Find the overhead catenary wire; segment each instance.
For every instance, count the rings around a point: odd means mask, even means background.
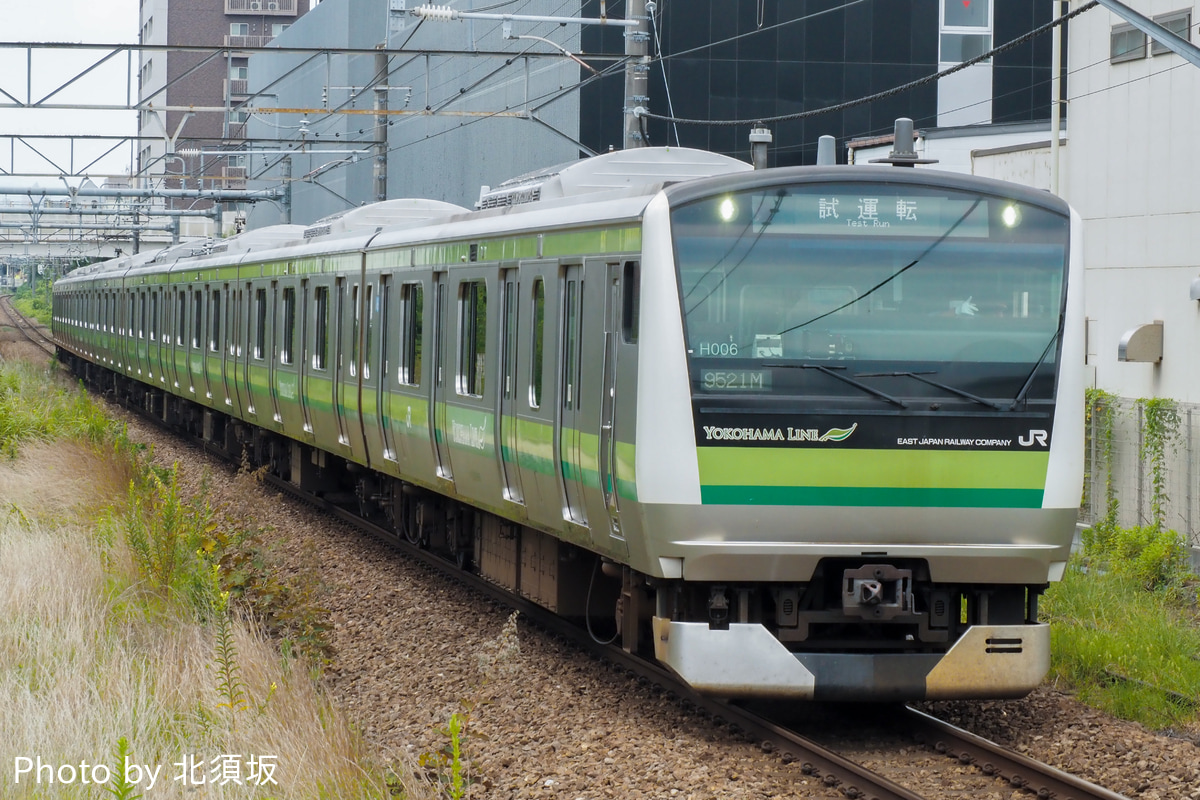
[[[1064,101],[1068,104],[1076,100],[1110,91],[1172,72],[1178,69],[1191,66],[1189,62],[1183,61],[1153,72],[1139,75],[1118,83],[1107,84],[1096,89],[1078,94],[1067,96]],[[1016,89],[1005,93],[966,104],[949,110],[955,112],[986,104],[1002,98],[1009,97],[1025,91],[1025,89]],[[1066,71],[1067,77],[1079,75],[1090,69],[1110,63],[1110,57],[1106,54],[1102,58]],[[886,130],[876,129],[848,135],[848,139],[878,135],[891,132],[890,124]],[[816,144],[802,144],[778,146],[776,152],[814,149]],[[1036,89],[1051,82],[1048,78],[1037,82],[1031,86]],[[1200,29],[1200,23],[1189,27],[1189,33]],[[991,119],[979,119],[975,124],[986,124]]]
[[[646,6],[655,42],[656,51],[661,55],[662,49],[659,26],[657,20],[657,4],[651,0]],[[659,64],[661,68],[669,115],[674,116],[675,112],[670,92],[670,86],[666,70],[666,64],[665,59],[659,58]],[[675,143],[677,147],[681,145],[678,126],[673,124],[673,128],[675,136]],[[644,119],[641,124],[644,130]]]
[[[1099,5],[1098,0],[1092,0],[1079,8],[985,53],[944,70],[881,92],[817,109],[772,117],[756,117],[752,119],[720,120],[711,120],[684,118],[645,112],[644,116],[654,119],[679,124],[704,125],[716,127],[742,126],[757,123],[767,124],[792,121],[845,110],[900,94],[933,82],[1015,48],[1036,37]]]

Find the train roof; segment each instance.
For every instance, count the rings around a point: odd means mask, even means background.
[[[541,169],[509,179],[494,189],[483,187],[475,210],[437,200],[409,198],[378,202],[330,215],[309,225],[279,225],[248,231],[228,239],[184,242],[149,253],[121,257],[74,271],[71,277],[119,276],[131,271],[203,267],[207,262],[236,263],[250,256],[286,248],[291,258],[379,245],[411,243],[415,239],[478,235],[531,228],[549,224],[568,225],[638,217],[651,197],[662,187],[699,179],[752,171],[750,164],[719,154],[682,147],[656,147],[617,151]]]
[[[469,209],[447,202],[425,199],[405,198],[379,202],[357,207],[325,217],[302,229],[301,238],[306,241],[321,237],[350,235],[367,232],[377,232],[385,228],[398,228],[411,227],[468,213]]]
[[[636,187],[650,187],[713,176],[753,170],[751,165],[724,155],[690,148],[653,147],[616,151],[533,171],[507,180],[496,187],[483,186],[475,208],[482,210],[520,205],[602,192],[627,191]]]

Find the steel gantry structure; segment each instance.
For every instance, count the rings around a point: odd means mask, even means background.
[[[629,56],[622,54],[570,53],[546,40],[517,52],[510,49],[408,49],[394,45],[390,36],[376,48],[284,47],[227,43],[223,46],[129,43],[0,42],[0,62],[17,67],[0,71],[0,116],[39,111],[66,114],[81,121],[77,129],[59,127],[54,133],[0,133],[0,254],[57,244],[77,252],[92,244],[137,251],[142,233],[169,234],[169,241],[179,241],[181,220],[204,216],[219,222],[222,209],[267,201],[279,205],[288,221],[291,181],[315,181],[318,175],[276,173],[252,189],[240,188],[256,174],[232,175],[218,166],[233,153],[270,153],[285,161],[290,153],[311,154],[318,148],[332,156],[324,171],[368,153],[386,169],[388,122],[412,116],[512,117],[551,127],[538,117],[538,105],[480,111],[456,107],[457,96],[437,97],[429,85],[404,87],[415,102],[396,109],[385,102],[392,62],[423,60],[429,72],[444,58],[492,59],[499,70],[528,68],[531,61],[571,59],[605,67],[605,73],[618,73]],[[371,55],[381,66],[374,85],[352,88],[347,101],[314,107],[280,106],[270,84],[233,102],[227,94],[223,105],[171,105],[166,102],[167,91],[203,65],[266,52],[291,56],[296,60],[286,75],[332,59]],[[194,66],[152,91],[139,93],[139,65],[150,53],[191,53]],[[332,115],[362,116],[369,137],[355,140],[305,139],[305,121]],[[294,134],[265,138],[230,135],[238,120],[250,115],[288,115],[298,121]],[[223,115],[222,137],[187,137],[188,150],[179,147],[189,117],[203,113]],[[149,164],[139,164],[139,153],[151,142],[163,145],[160,162],[183,163],[186,154],[199,169],[163,170],[149,180]],[[129,114],[142,115],[142,133],[98,131],[88,120],[96,115],[124,115],[122,128],[132,127]],[[183,119],[168,131],[167,114]],[[364,97],[377,99],[363,107],[354,101]],[[392,3],[392,23],[403,5]],[[65,61],[70,63],[70,74],[61,73]]]

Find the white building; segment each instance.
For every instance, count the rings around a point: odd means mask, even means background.
[[[1187,534],[1195,547],[1200,544],[1200,321],[1200,160],[1195,157],[1200,129],[1200,69],[1100,6],[1070,20],[1066,86],[1067,120],[1058,159],[1059,192],[1083,217],[1087,359],[1090,385],[1116,396],[1122,412],[1114,433],[1114,475],[1123,526],[1148,522],[1151,487],[1140,451],[1142,425],[1137,399],[1166,397],[1177,401],[1180,421],[1169,466],[1167,525]],[[941,160],[931,167],[1011,180],[1049,190],[1052,170],[1049,124],[1019,129],[990,126],[919,131],[915,148],[920,156]],[[1136,0],[1136,10],[1193,44],[1197,42],[1195,3],[1184,0]],[[892,143],[854,142],[848,147],[856,164],[887,155]],[[1097,488],[1090,500],[1093,516],[1103,501]],[[1081,7],[1086,0],[1070,0],[1071,11]]]
[[[1200,68],[1148,39],[1111,12],[1098,8],[1071,20],[1067,111],[1072,133],[1065,155],[1065,197],[1084,218],[1084,260],[1087,268],[1088,364],[1095,367],[1095,386],[1125,398],[1168,397],[1184,403],[1200,403],[1200,372],[1194,359],[1200,340],[1200,305],[1189,290],[1200,274],[1200,167],[1195,155],[1200,122]],[[1162,357],[1160,362],[1129,363],[1118,360],[1119,343],[1130,330],[1162,321]],[[1193,4],[1182,0],[1140,0],[1138,11],[1185,32],[1188,41],[1195,41]]]

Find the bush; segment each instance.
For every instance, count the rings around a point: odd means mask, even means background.
[[[1153,525],[1124,528],[1108,525],[1098,525],[1083,532],[1084,554],[1089,565],[1131,578],[1148,591],[1177,589],[1189,579],[1189,559],[1184,536],[1172,529],[1163,529]]]

